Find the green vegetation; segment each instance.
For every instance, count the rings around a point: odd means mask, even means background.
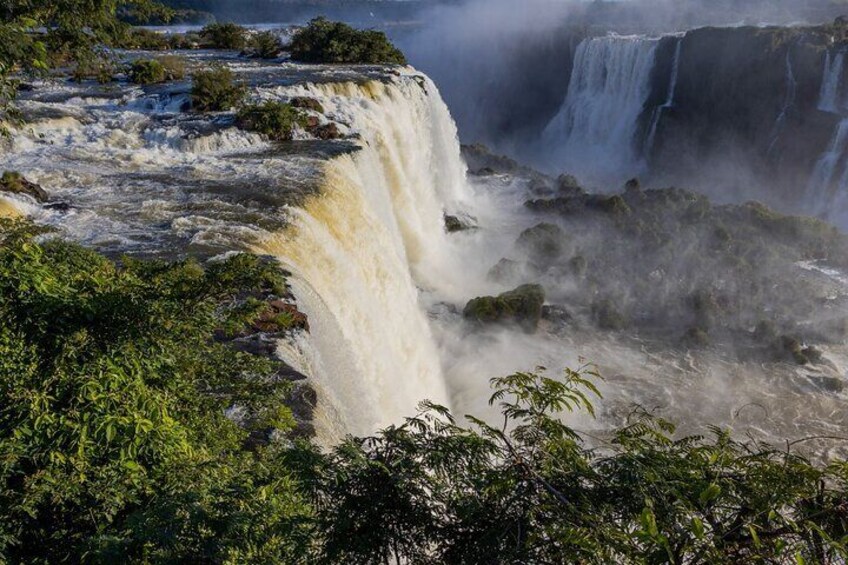
[[[239,110],[236,119],[237,125],[244,129],[260,133],[275,141],[291,140],[296,127],[307,127],[307,117],[298,109],[289,104],[273,101],[269,101],[261,104],[248,105]]]
[[[324,18],[315,18],[294,36],[290,47],[292,60],[310,63],[337,64],[393,64],[406,65],[406,59],[402,52],[389,41],[384,33],[371,30],[357,30],[341,22],[332,22]]]
[[[131,82],[143,85],[160,83],[173,80],[179,80],[185,77],[185,61],[179,57],[171,56],[167,56],[155,59],[141,60],[134,61],[128,72],[128,77]]]
[[[197,111],[205,112],[210,111],[227,111],[241,104],[247,93],[246,85],[236,81],[234,73],[229,69],[223,66],[217,66],[207,70],[196,72],[193,76],[193,82],[191,95],[193,108]]]
[[[171,48],[169,37],[165,34],[142,28],[130,28],[117,42],[117,46],[126,49],[144,50],[153,51],[162,51]]]
[[[77,67],[77,79],[94,72],[100,80],[111,79],[104,70],[107,66],[102,62],[105,56],[99,46],[115,44],[126,32],[127,26],[117,19],[118,10],[131,9],[137,13],[149,15],[166,10],[152,0],[94,0],[83,2],[72,0],[41,1],[33,2],[6,2],[0,12],[0,119],[4,120],[16,117],[11,105],[17,93],[17,77],[21,74],[39,74],[54,66],[73,64]]]
[[[270,31],[266,31],[253,34],[249,39],[248,44],[250,55],[256,57],[263,59],[273,59],[279,57],[283,50],[283,46],[277,34]]]
[[[468,302],[464,310],[463,314],[466,319],[481,323],[517,323],[527,331],[532,332],[536,330],[542,315],[542,310],[545,299],[544,289],[539,285],[529,284],[501,294],[496,297],[489,296],[475,298]]]
[[[274,377],[276,365],[269,360],[240,353],[210,339],[217,326],[247,322],[253,314],[245,311],[242,297],[284,291],[284,281],[275,267],[246,254],[204,267],[191,261],[170,264],[123,259],[119,266],[92,252],[64,242],[35,243],[32,238],[41,231],[28,224],[7,222],[0,224],[0,527],[0,562],[21,563],[46,562],[222,562],[289,561],[305,548],[302,524],[309,513],[282,461],[279,448],[250,443],[251,432],[291,425],[291,415],[281,403],[288,386]],[[224,415],[234,405],[251,415],[238,425]]]
[[[247,45],[247,29],[233,23],[213,23],[204,27],[200,34],[205,46],[216,49],[241,50]]]
[[[504,416],[496,428],[472,417],[468,426],[458,424],[445,408],[425,402],[417,415],[368,439],[349,438],[327,453],[302,440],[292,443],[266,430],[290,428],[292,419],[283,402],[289,386],[275,377],[275,362],[235,351],[212,335],[264,323],[291,327],[297,317],[264,297],[283,294],[285,282],[275,265],[244,254],[204,266],[190,260],[174,263],[122,259],[118,264],[73,244],[33,239],[43,231],[25,222],[0,222],[0,518],[0,563],[387,563],[695,563],[762,562],[831,563],[848,557],[848,465],[842,462],[819,468],[788,449],[734,442],[725,431],[712,430],[710,438],[675,438],[672,424],[635,410],[625,426],[602,439],[597,450],[584,445],[583,435],[560,420],[563,411],[592,412],[595,373],[588,367],[554,378],[524,372],[494,380],[492,401]],[[236,405],[243,416],[230,419],[226,411]]]

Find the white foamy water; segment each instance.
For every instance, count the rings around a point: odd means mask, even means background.
[[[33,100],[31,110],[57,113],[15,133],[0,162],[5,169],[17,169],[72,206],[68,212],[49,211],[25,199],[11,198],[13,208],[59,228],[64,235],[109,251],[177,255],[251,249],[274,254],[293,270],[292,286],[301,308],[309,315],[311,332],[280,343],[279,353],[296,368],[310,375],[320,395],[316,424],[326,443],[347,432],[365,434],[414,413],[417,402],[426,398],[449,405],[459,413],[488,414],[489,379],[544,364],[552,373],[590,360],[598,363],[605,377],[599,423],[576,417],[575,426],[600,427],[620,422],[634,402],[653,408],[699,432],[704,424],[734,425],[740,433],[761,429],[769,440],[848,427],[839,411],[845,396],[821,393],[814,384],[818,369],[733,363],[711,353],[690,354],[580,327],[566,333],[546,324],[537,336],[506,328],[476,329],[462,321],[461,309],[469,298],[510,290],[486,275],[501,258],[523,260],[514,243],[520,233],[541,220],[522,205],[528,195],[527,180],[504,175],[467,179],[453,122],[433,83],[410,70],[374,72],[377,77],[349,69],[277,66],[272,69],[240,61],[233,63],[242,76],[261,77],[250,94],[257,99],[317,98],[344,132],[356,136],[342,142],[303,141],[279,148],[233,127],[226,114],[210,118],[177,113],[180,92],[152,93],[130,88],[111,99],[95,93],[63,96],[60,101]],[[603,38],[616,46],[597,45],[595,64],[585,52],[584,78],[601,71],[597,61],[607,61],[622,92],[637,88],[655,42],[629,38]],[[552,301],[579,289],[565,289],[556,274],[527,273],[520,282],[543,282]],[[443,214],[468,213],[476,218],[479,229],[447,235]],[[597,103],[618,114],[598,118],[614,125],[638,118],[635,101],[625,112],[608,99]],[[588,91],[604,94],[606,86],[596,81],[574,100],[588,101]],[[826,375],[844,374],[843,356],[827,351],[838,366]],[[596,150],[621,143],[598,134]],[[765,405],[768,418],[743,407],[752,403]],[[674,75],[666,104],[673,104]],[[357,146],[354,152],[337,149],[347,143]],[[309,79],[291,79],[300,72]]]
[[[322,412],[334,411],[340,430],[363,434],[398,421],[415,411],[417,403],[424,399],[450,404],[439,355],[417,289],[441,284],[449,248],[442,215],[462,200],[466,182],[455,127],[433,83],[419,76],[406,76],[390,82],[313,84],[277,90],[279,96],[305,95],[318,99],[332,118],[345,123],[360,136],[359,151],[336,158],[326,164],[321,192],[301,207],[291,209],[291,227],[261,243],[260,248],[280,257],[295,272],[301,306],[311,318],[311,340],[320,356],[321,372],[314,376],[328,404]]]
[[[640,36],[611,36],[585,39],[578,47],[567,96],[560,110],[543,132],[543,142],[553,154],[552,161],[562,169],[571,171],[591,180],[616,180],[620,177],[632,176],[642,171],[641,148],[635,144],[638,121],[650,92],[650,79],[659,40]],[[592,170],[586,167],[597,167],[597,163],[603,163],[603,170]]]
[[[841,97],[841,82],[843,77],[845,53],[840,51],[833,56],[829,50],[825,56],[823,79],[821,87],[818,108],[823,111],[834,113],[841,113],[843,109],[843,105]]]

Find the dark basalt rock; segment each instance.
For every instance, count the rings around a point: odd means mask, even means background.
[[[455,215],[451,215],[445,214],[444,216],[445,228],[448,233],[453,233],[475,229],[478,227],[474,223],[474,218],[467,216],[462,217]]]
[[[522,264],[516,261],[505,258],[502,258],[497,264],[490,269],[487,275],[487,279],[497,282],[507,282],[515,279],[523,273],[523,268]]]
[[[544,289],[539,285],[530,284],[521,286],[511,291],[503,293],[495,297],[489,296],[476,298],[468,302],[463,312],[464,317],[468,320],[483,324],[502,323],[513,323],[520,326],[529,333],[535,332],[542,317],[543,306],[545,299]]]
[[[309,110],[324,114],[324,109],[320,102],[314,98],[304,97],[294,97],[289,102],[293,107],[306,110]]]
[[[520,235],[516,242],[517,248],[528,255],[531,261],[541,266],[549,264],[560,258],[565,252],[569,243],[569,237],[559,226],[549,223],[542,223],[526,230]]]
[[[323,140],[335,140],[343,137],[336,123],[331,122],[323,125],[317,125],[314,127],[308,128],[308,131],[317,138]]]
[[[629,319],[619,308],[613,300],[609,299],[601,299],[592,304],[592,317],[596,324],[600,329],[612,331],[619,331],[625,329],[629,326]]]
[[[5,171],[0,179],[0,191],[29,196],[40,202],[46,202],[49,198],[47,192],[40,186],[29,181],[18,172],[10,171]]]

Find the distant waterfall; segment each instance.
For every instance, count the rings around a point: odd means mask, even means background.
[[[673,58],[666,101],[661,105],[655,108],[652,116],[650,125],[643,152],[644,158],[648,159],[653,149],[659,124],[664,111],[673,107],[679,74],[679,69],[683,43],[683,39],[681,36],[677,41]]]
[[[786,67],[786,92],[781,110],[775,122],[767,154],[771,155],[779,139],[786,122],[787,116],[795,103],[797,96],[797,82],[791,56],[792,54],[792,46],[788,47],[785,61]]]
[[[828,51],[825,58],[825,65],[818,107],[820,110],[832,113],[841,113],[843,106],[840,97],[845,55],[844,52],[839,52],[834,56]]]
[[[417,402],[427,399],[446,404],[448,399],[437,349],[424,311],[419,304],[418,285],[427,285],[441,276],[441,256],[446,244],[443,213],[464,195],[465,177],[455,126],[433,83],[419,76],[402,76],[389,83],[374,81],[363,84],[339,83],[298,87],[281,93],[317,97],[331,117],[347,124],[361,136],[360,151],[333,159],[326,165],[324,186],[303,207],[292,209],[291,227],[262,244],[263,249],[281,258],[295,272],[295,290],[302,307],[311,318],[311,341],[318,356],[313,376],[326,405],[318,417],[330,418],[329,426],[356,434],[367,434],[413,413]]]
[[[818,108],[822,111],[843,115],[843,119],[837,125],[828,146],[819,158],[809,179],[806,192],[809,211],[836,222],[845,212],[845,195],[848,190],[848,118],[845,114],[845,106],[842,102],[841,84],[844,72],[844,52],[839,52],[835,56],[828,52],[825,58],[824,68]]]
[[[555,166],[580,174],[605,180],[636,173],[641,166],[640,153],[634,139],[638,129],[638,121],[650,92],[650,79],[659,40],[645,37],[612,35],[584,40],[578,47],[567,96],[559,112],[547,126],[542,136]]]

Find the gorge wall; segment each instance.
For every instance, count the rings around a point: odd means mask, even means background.
[[[549,29],[508,52],[505,60],[526,62],[509,68],[533,69],[535,64],[548,69],[529,78],[521,70],[518,76],[467,66],[462,80],[450,76],[452,65],[421,65],[441,82],[466,142],[482,142],[551,173],[570,172],[595,189],[614,190],[628,177],[637,176],[654,185],[675,185],[695,189],[721,201],[757,199],[787,211],[822,215],[844,225],[848,212],[832,205],[848,185],[846,139],[838,128],[846,109],[844,53],[848,46],[845,27],[839,23],[824,26],[703,28],[667,35],[611,35],[587,27]],[[474,83],[481,85],[473,96],[458,87]]]

